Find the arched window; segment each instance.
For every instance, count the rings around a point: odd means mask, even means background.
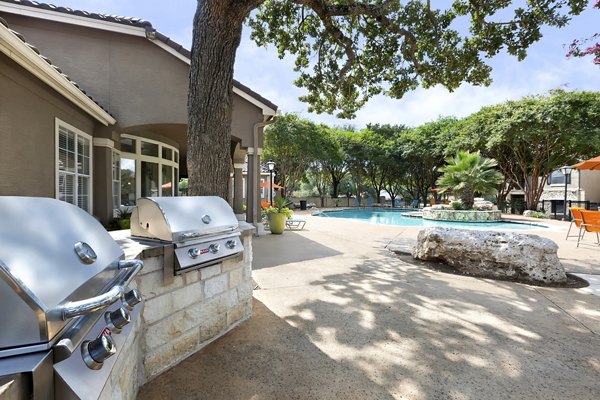
[[[174,147],[158,141],[137,136],[123,134],[120,141],[121,147],[120,161],[121,179],[121,206],[134,206],[138,197],[178,196],[179,151]]]

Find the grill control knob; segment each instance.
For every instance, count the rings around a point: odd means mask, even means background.
[[[188,250],[188,254],[190,257],[195,259],[196,258],[200,255],[200,252],[198,248],[192,248]]]
[[[123,301],[123,305],[130,311],[139,303],[142,301],[142,297],[140,293],[135,289],[133,289],[128,292],[124,294]]]
[[[220,245],[216,244],[211,244],[209,247],[209,251],[214,254],[215,253],[217,253],[220,249]]]
[[[208,224],[210,223],[212,219],[211,218],[208,214],[204,214],[206,215],[203,215],[201,219],[203,223]]]
[[[116,353],[116,346],[111,336],[103,333],[99,338],[91,341],[84,341],[82,345],[82,356],[85,363],[90,369],[96,370],[101,368],[104,361]]]
[[[234,240],[228,240],[226,243],[226,247],[229,249],[233,249],[237,246],[237,242]]]
[[[106,312],[104,316],[105,317],[105,321],[108,327],[111,331],[116,333],[120,333],[122,328],[130,322],[130,313],[124,308],[122,307],[112,312]]]

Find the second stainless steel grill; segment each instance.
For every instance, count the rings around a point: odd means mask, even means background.
[[[172,244],[175,249],[175,261],[174,270],[175,274],[215,264],[225,259],[236,256],[244,250],[240,239],[239,224],[231,208],[224,199],[214,196],[200,196],[198,197],[165,197],[143,198],[138,199],[136,208],[131,217],[131,233],[134,238]]]

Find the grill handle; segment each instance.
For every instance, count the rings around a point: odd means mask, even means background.
[[[116,302],[124,296],[124,286],[128,285],[136,274],[143,268],[143,261],[137,260],[122,260],[117,263],[117,268],[126,270],[125,274],[118,283],[120,284],[114,286],[108,291],[100,295],[86,299],[66,303],[57,310],[62,319],[64,320],[78,316],[89,314],[104,308]]]
[[[122,270],[120,269],[137,268],[139,267],[141,269],[143,266],[143,261],[138,259],[132,259],[130,260],[119,260],[117,263],[117,269]]]
[[[78,301],[67,303],[60,308],[62,319],[64,320],[78,316],[88,314],[106,307],[118,301],[124,294],[124,288],[121,286],[115,286],[107,292],[97,296]]]

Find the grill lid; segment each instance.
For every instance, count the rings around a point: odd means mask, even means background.
[[[189,197],[163,197],[143,198],[137,199],[137,206],[131,217],[131,230],[132,236],[154,239],[170,242],[181,242],[232,231],[238,229],[239,224],[229,204],[222,198],[215,196],[191,196]]]
[[[0,332],[0,348],[25,342],[45,342],[52,338],[66,323],[61,316],[52,313],[61,305],[67,302],[97,295],[118,273],[108,266],[122,257],[123,251],[96,219],[78,207],[56,199],[0,196],[0,304],[11,313],[6,313]],[[21,325],[31,328],[18,330]]]

